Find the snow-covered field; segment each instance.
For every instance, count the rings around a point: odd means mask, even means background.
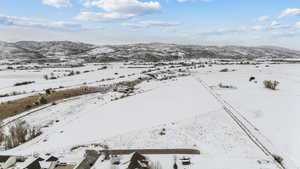
[[[120,81],[125,80],[120,76],[125,76],[126,80],[133,79],[139,76],[140,72],[147,69],[142,69],[128,68],[124,66],[120,62],[115,64],[110,64],[106,65],[109,68],[102,70],[100,70],[104,65],[95,65],[91,64],[84,67],[72,68],[49,68],[38,70],[10,70],[0,71],[0,94],[9,94],[15,92],[23,93],[27,92],[22,97],[21,95],[10,97],[6,97],[0,98],[0,103],[3,102],[20,98],[25,97],[31,94],[35,94],[49,88],[60,88],[58,87],[70,88],[84,86],[88,85],[90,86],[94,86],[114,83]],[[17,83],[24,82],[27,81],[34,81],[35,83],[23,86],[13,86]],[[52,80],[48,80],[44,79],[44,75],[51,77],[51,72],[55,76],[60,78]],[[80,74],[72,76],[66,76],[70,71],[81,72]],[[111,80],[102,81],[100,80],[111,78]]]
[[[296,64],[289,65],[285,64],[283,65],[272,65],[269,67],[265,67],[265,65],[260,65],[258,69],[254,66],[215,66],[204,71],[198,72],[194,76],[207,82],[211,86],[216,86],[220,83],[236,86],[236,89],[222,89],[214,87],[212,88],[232,105],[236,108],[260,130],[285,157],[290,158],[299,166],[300,154],[298,150],[300,149],[300,135],[298,134],[300,127],[299,118],[300,120],[300,113],[299,115],[300,106],[299,102],[300,98],[300,66]],[[276,80],[280,82],[278,90],[274,91],[263,88],[263,80]],[[218,71],[226,67],[237,70],[232,72],[220,72]],[[257,83],[249,82],[251,76],[256,77]]]
[[[215,92],[237,109],[252,123],[253,123],[268,140],[266,144],[270,145],[285,158],[290,159],[299,167],[300,153],[296,152],[300,147],[300,137],[297,133],[300,126],[298,122],[299,116],[298,112],[300,105],[296,103],[300,96],[300,69],[299,65],[288,65],[270,65],[270,67],[251,65],[231,65],[221,66],[215,65],[205,68],[193,69],[191,76],[161,81],[153,80],[139,84],[133,96],[115,100],[120,94],[119,92],[111,92],[104,94],[99,93],[80,96],[28,115],[22,118],[32,125],[42,127],[43,134],[32,140],[11,150],[5,151],[0,154],[8,154],[29,155],[35,153],[57,153],[64,159],[78,160],[84,149],[80,148],[70,151],[75,146],[90,146],[94,143],[104,144],[112,148],[195,148],[200,150],[201,154],[197,157],[193,157],[195,164],[194,168],[204,167],[208,169],[227,168],[246,169],[277,168],[270,156],[265,155],[249,138],[243,130],[232,120],[223,107],[207,89],[201,85],[200,80],[205,81],[211,88]],[[1,83],[0,93],[19,89],[11,85],[17,81],[29,79],[37,80],[35,84],[20,87],[21,90],[40,90],[61,85],[68,86],[80,85],[85,82],[95,85],[100,85],[99,79],[126,75],[125,79],[136,79],[144,69],[131,69],[124,67],[118,63],[105,70],[97,70],[97,67],[90,66],[85,68],[94,71],[84,74],[60,78],[50,83],[42,78],[44,73],[30,72],[26,75],[15,78],[19,72],[10,74],[6,72],[0,72],[0,80],[7,84]],[[279,88],[275,91],[263,88],[263,80],[280,80]],[[222,89],[217,86],[221,82],[226,85],[234,85],[235,89]],[[218,72],[225,67],[236,71],[224,72]],[[257,83],[249,82],[250,76],[255,76]],[[13,116],[3,122],[17,118]],[[136,72],[135,76],[126,76]]]

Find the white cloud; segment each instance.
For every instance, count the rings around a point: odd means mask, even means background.
[[[79,20],[83,20],[96,21],[109,21],[113,20],[128,19],[135,16],[134,14],[123,14],[115,12],[107,13],[88,12],[79,12],[81,13],[77,16],[75,18]]]
[[[268,28],[266,26],[258,25],[257,26],[253,26],[252,29],[252,30],[259,31],[265,30]]]
[[[144,15],[157,12],[160,11],[161,7],[160,3],[155,1],[143,2],[136,0],[94,0],[90,1],[86,1],[84,2],[84,6],[89,7],[96,7],[101,9],[105,11],[100,13],[94,12],[82,12],[76,17],[77,19],[86,20],[106,21],[120,19],[127,19],[136,16]]]
[[[271,18],[269,17],[271,16],[262,16],[258,18],[257,21],[265,21]]]
[[[295,24],[297,29],[298,27],[300,30],[300,21]]]
[[[43,4],[51,6],[58,8],[67,7],[71,7],[72,5],[70,1],[71,0],[43,0]]]
[[[280,25],[279,22],[275,21],[272,21],[271,24],[271,26],[276,26]]]
[[[284,37],[286,38],[291,37],[295,37],[300,35],[300,32],[298,31],[290,31],[286,32],[274,32],[272,33],[273,37],[281,38]]]
[[[279,17],[280,18],[282,18],[290,16],[300,16],[300,9],[298,8],[289,8],[285,10],[284,10]]]
[[[122,25],[127,27],[136,28],[144,28],[152,26],[156,26],[165,27],[175,26],[181,24],[178,22],[170,22],[162,21],[152,20],[148,20],[146,21],[142,21],[135,23],[123,23]]]
[[[59,30],[65,30],[69,31],[82,30],[89,29],[88,27],[84,27],[84,26],[78,23],[72,22],[60,21],[52,22],[39,19],[32,18],[18,17],[12,16],[0,15],[0,25],[10,26],[25,27],[40,28],[44,29]]]
[[[247,27],[242,27],[238,28],[224,29],[218,29],[210,31],[205,32],[201,32],[200,35],[203,36],[216,36],[223,35],[232,34],[245,32],[249,30]]]
[[[287,29],[294,27],[288,24],[280,24],[280,23],[276,21],[272,21],[274,22],[270,22],[272,23],[268,25],[258,25],[251,27],[251,30],[256,31],[267,31],[272,30]]]
[[[214,0],[212,0],[176,0],[179,2],[210,2]]]

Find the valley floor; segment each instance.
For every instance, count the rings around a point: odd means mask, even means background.
[[[286,159],[288,167],[295,168],[300,165],[297,161],[300,157],[297,151],[300,147],[300,138],[297,133],[300,127],[297,121],[299,116],[297,112],[300,88],[296,85],[299,83],[300,69],[297,65],[273,65],[269,67],[249,65],[245,66],[215,66],[192,70],[191,76],[172,79],[164,81],[146,81],[138,85],[134,95],[118,100],[113,100],[120,95],[117,91],[104,94],[91,94],[74,98],[26,116],[22,119],[35,126],[43,126],[43,135],[13,149],[0,153],[7,154],[28,155],[36,153],[53,153],[59,155],[64,161],[75,162],[82,158],[82,154],[86,148],[96,148],[94,144],[106,145],[112,149],[155,148],[192,148],[199,149],[201,154],[192,158],[194,164],[193,168],[220,169],[249,169],[274,169],[279,167],[274,160],[260,149],[228,114],[217,100],[201,83],[202,79],[210,88],[231,105],[238,109],[240,113],[259,129],[259,132],[245,120],[244,121],[252,132],[256,133],[264,144],[273,151]],[[265,89],[262,84],[262,80],[280,80],[279,90],[275,91]],[[226,89],[217,87],[220,82],[237,87],[233,89]],[[247,81],[250,76],[256,76],[257,83]],[[236,71],[220,72],[220,70],[227,67]],[[11,117],[3,122],[12,120],[17,117]]]

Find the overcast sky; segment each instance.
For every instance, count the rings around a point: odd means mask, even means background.
[[[0,3],[0,40],[13,42],[23,40],[37,40],[41,41],[56,40],[64,40],[79,41],[97,44],[144,43],[151,42],[157,42],[187,44],[214,45],[245,45],[249,46],[266,45],[275,45],[292,48],[300,50],[300,0],[2,0]]]

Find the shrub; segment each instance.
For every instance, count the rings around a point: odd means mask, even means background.
[[[29,109],[28,110],[32,108],[32,105],[29,105],[29,104],[25,106],[25,109]]]
[[[11,126],[9,130],[10,136],[15,140],[12,142],[20,143],[24,143],[26,141],[26,137],[28,133],[28,127],[29,127],[25,121],[19,121],[14,124],[16,125]]]
[[[24,121],[18,121],[8,129],[9,133],[9,134],[5,136],[6,135],[2,134],[2,142],[4,142],[4,145],[5,149],[9,149],[13,148],[30,140],[40,135],[41,133],[40,129],[33,127],[32,127],[27,123]]]
[[[19,86],[31,84],[36,82],[32,81],[26,81],[24,82],[20,82],[13,85],[15,86]]]
[[[57,77],[53,76],[52,76],[48,79],[53,80],[57,79]]]
[[[48,101],[45,97],[41,97],[39,101],[41,104],[47,104],[48,102]]]
[[[276,89],[279,84],[279,82],[275,80],[276,81],[269,80],[265,80],[263,83],[265,87],[266,88],[274,90],[276,90]]]
[[[230,70],[227,68],[220,70],[220,72],[228,72]]]
[[[76,74],[74,73],[76,72],[72,71],[68,74],[68,76],[72,76]]]
[[[237,87],[235,87],[231,85],[225,85],[221,83],[220,82],[218,86],[221,88],[235,89]]]
[[[50,95],[55,91],[51,88],[49,88],[45,90],[46,94],[46,95]]]
[[[0,132],[0,143],[2,143],[4,139],[4,135],[5,136],[3,131],[1,127]],[[0,126],[2,123],[3,122],[0,122]]]

